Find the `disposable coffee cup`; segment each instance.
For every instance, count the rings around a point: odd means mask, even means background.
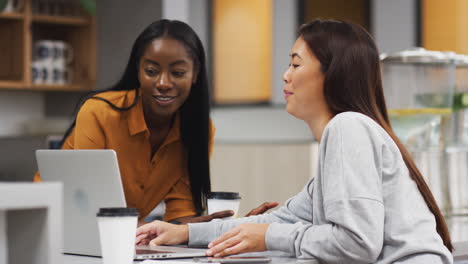
[[[135,242],[138,214],[137,210],[134,208],[101,208],[97,214],[97,219],[98,223],[102,255],[103,260],[103,264],[128,264],[133,263],[135,248]]]
[[[229,217],[223,219],[232,219],[237,217],[238,212],[241,198],[238,192],[212,192],[207,196],[208,214],[210,214],[225,210],[230,210],[234,211],[234,216]]]

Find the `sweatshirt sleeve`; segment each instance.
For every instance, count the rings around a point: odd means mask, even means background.
[[[281,207],[273,212],[260,215],[228,220],[224,220],[216,219],[207,223],[201,223],[189,224],[189,246],[205,246],[210,242],[224,233],[237,226],[244,223],[295,223],[299,222],[306,223],[312,221],[312,212],[311,208],[312,204],[311,200],[311,196],[313,185],[313,180],[311,180],[300,193],[291,198]]]
[[[342,118],[335,118],[329,124],[322,137],[320,159],[320,176],[316,181],[316,189],[320,189],[325,221],[320,224],[306,223],[274,223],[269,226],[266,236],[266,243],[268,250],[276,250],[288,252],[299,258],[306,258],[313,257],[327,263],[372,263],[376,261],[381,251],[383,245],[384,223],[384,210],[381,186],[381,157],[378,137],[370,130],[373,130],[358,120],[349,120]]]

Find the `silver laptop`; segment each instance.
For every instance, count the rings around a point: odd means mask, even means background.
[[[59,181],[64,183],[64,253],[93,256],[101,256],[99,236],[96,214],[101,207],[126,207],[126,203],[119,170],[116,154],[114,150],[36,150],[36,157],[42,181]],[[184,258],[205,256],[205,249],[195,249],[182,247],[152,246],[137,246],[135,259],[145,259]]]

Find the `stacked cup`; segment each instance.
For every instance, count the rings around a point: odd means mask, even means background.
[[[32,79],[34,84],[51,84],[62,85],[70,83],[72,78],[70,64],[73,60],[73,49],[68,43],[58,40],[40,40],[34,43],[33,55],[34,59],[32,66]]]

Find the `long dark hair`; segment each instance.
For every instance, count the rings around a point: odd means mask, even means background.
[[[150,24],[137,38],[134,43],[131,52],[129,60],[123,74],[118,82],[110,88],[103,91],[94,91],[84,96],[77,108],[78,110],[86,100],[91,99],[104,101],[117,111],[127,111],[136,105],[139,99],[138,90],[140,84],[138,78],[138,72],[139,62],[147,46],[154,40],[163,37],[167,37],[172,38],[182,43],[193,60],[194,66],[194,72],[198,73],[196,81],[192,86],[189,96],[180,109],[181,123],[180,131],[183,144],[187,153],[188,170],[193,202],[198,215],[202,213],[206,206],[206,198],[211,189],[209,164],[210,124],[210,109],[209,86],[207,75],[204,48],[199,38],[192,28],[184,22],[173,20],[167,20],[163,19]],[[98,96],[101,93],[109,91],[126,91],[135,90],[136,94],[135,98],[131,105],[127,107],[120,107],[113,104],[106,99]],[[76,123],[76,115],[75,120],[65,134],[62,140],[62,145],[73,130]]]
[[[368,116],[380,125],[391,137],[398,147],[403,157],[412,179],[416,182],[417,186],[430,210],[435,216],[437,227],[437,231],[441,237],[445,246],[452,252],[453,248],[447,226],[443,216],[428,186],[409,153],[396,136],[391,127],[386,107],[381,77],[379,54],[375,44],[369,33],[361,27],[352,23],[332,20],[315,20],[300,27],[299,34],[305,41],[313,53],[321,63],[321,69],[325,76],[324,83],[324,96],[329,108],[334,115],[342,112],[351,111],[358,112]]]

